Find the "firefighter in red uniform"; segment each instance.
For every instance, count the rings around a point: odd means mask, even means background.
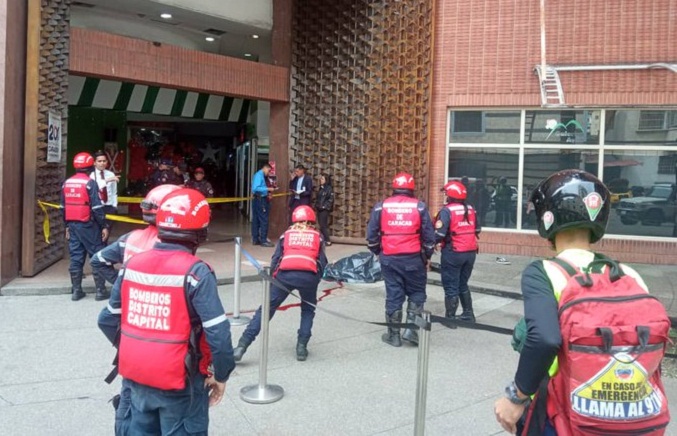
[[[413,322],[416,316],[421,314],[426,298],[427,267],[434,250],[434,231],[427,207],[424,202],[417,200],[414,195],[415,183],[413,177],[406,173],[398,173],[392,181],[393,195],[374,206],[369,220],[366,237],[369,250],[379,256],[386,288],[386,322],[402,323],[402,307],[406,297],[408,299],[407,312],[407,322]],[[399,328],[389,327],[387,333],[382,336],[382,340],[392,346],[400,347],[402,339],[415,345],[419,344],[416,330],[406,329],[401,336]]]
[[[310,338],[317,300],[317,289],[327,263],[327,259],[324,252],[324,242],[320,234],[315,228],[316,217],[312,208],[305,205],[297,207],[292,214],[292,226],[280,237],[271,261],[271,270],[278,281],[285,286],[287,290],[281,288],[274,284],[271,285],[270,319],[274,315],[276,310],[285,300],[291,290],[298,289],[300,296],[304,302],[301,306],[301,318],[296,349],[296,356],[298,361],[305,361],[308,355],[307,345]],[[239,362],[249,346],[260,332],[261,324],[261,307],[259,307],[240,339],[234,351],[235,361]]]
[[[443,188],[447,198],[446,205],[439,211],[435,224],[435,240],[442,245],[441,256],[441,275],[445,296],[445,318],[455,318],[460,299],[463,310],[460,320],[474,322],[475,318],[472,306],[472,300],[468,284],[474,265],[478,249],[477,238],[481,230],[474,208],[466,203],[467,189],[460,181],[450,181]]]
[[[176,185],[165,184],[154,188],[149,192],[141,203],[143,219],[149,225],[145,228],[132,231],[122,236],[114,243],[97,252],[90,261],[93,271],[104,276],[109,283],[113,284],[117,278],[118,274],[113,265],[125,262],[135,255],[152,249],[159,240],[156,225],[156,215],[162,200],[170,193],[179,189]],[[131,390],[129,381],[123,379],[120,395],[114,402],[116,412],[115,425],[115,435],[127,435],[131,416]]]
[[[108,230],[105,226],[105,220],[104,207],[99,196],[98,186],[96,182],[90,179],[89,174],[94,170],[94,159],[90,154],[85,152],[76,154],[73,163],[76,174],[64,182],[61,194],[61,205],[63,209],[66,228],[66,238],[68,242],[70,261],[69,271],[72,285],[72,300],[76,301],[85,297],[82,287],[83,267],[87,254],[91,258],[94,254],[104,247],[104,242],[108,237]],[[94,278],[96,289],[95,300],[100,301],[110,297],[105,287],[105,279],[99,274],[94,273]]]
[[[127,261],[113,287],[111,299],[99,316],[99,327],[111,342],[116,344],[116,334],[119,329],[119,372],[129,383],[131,390],[131,411],[130,434],[208,434],[208,406],[218,404],[223,397],[226,381],[234,367],[229,323],[218,295],[215,275],[209,266],[193,255],[198,247],[206,238],[210,215],[209,206],[204,196],[195,190],[185,188],[174,191],[164,198],[156,215],[156,223],[160,240],[152,250],[137,254]],[[201,362],[199,342],[204,335],[211,354],[213,372],[208,372]]]

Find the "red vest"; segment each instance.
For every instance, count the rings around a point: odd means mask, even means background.
[[[135,255],[150,250],[154,247],[155,243],[159,241],[157,228],[153,225],[149,225],[144,229],[138,230],[131,232],[125,242],[125,246],[123,258],[123,262],[125,262]]]
[[[477,240],[475,232],[476,228],[476,214],[474,208],[468,205],[468,220],[464,220],[465,214],[465,209],[462,203],[451,203],[446,206],[450,213],[450,234],[452,250],[456,252],[464,252],[477,251],[478,247]]]
[[[121,288],[121,334],[119,350],[119,371],[122,376],[142,384],[164,390],[184,389],[187,372],[185,365],[185,359],[188,352],[191,327],[185,292],[186,276],[198,259],[189,253],[177,251],[151,250],[132,257],[125,267],[124,277]]]
[[[78,173],[65,181],[63,188],[65,219],[67,221],[89,222],[91,215],[89,196],[87,189],[87,184],[91,179],[85,173]]]
[[[385,200],[382,206],[380,228],[381,226],[381,244],[383,254],[388,255],[421,253],[421,248],[420,235],[421,221],[420,214],[418,210],[418,200],[407,196],[393,196]]]
[[[320,248],[320,235],[318,231],[310,229],[308,230],[300,230],[290,229],[285,232],[284,236],[283,255],[278,268],[280,270],[310,271],[314,273],[318,272],[317,263]]]

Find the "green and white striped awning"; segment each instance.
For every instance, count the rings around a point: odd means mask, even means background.
[[[243,123],[248,121],[251,101],[231,97],[214,95],[115,81],[69,75],[69,105],[74,106],[98,108],[131,112],[210,120],[216,120]]]

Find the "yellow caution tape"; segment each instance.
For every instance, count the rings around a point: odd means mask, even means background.
[[[251,196],[249,197],[230,197],[208,198],[206,199],[208,203],[213,204],[218,204],[235,202],[246,201],[252,200],[255,197]],[[140,204],[143,199],[142,197],[118,197],[118,203],[133,203]],[[274,197],[288,196],[291,193],[279,193],[271,195]]]
[[[48,244],[52,244],[49,240],[50,234],[50,226],[49,215],[45,206],[61,210],[62,206],[58,204],[50,203],[38,200],[38,204],[44,213],[43,226],[43,231],[45,235],[45,240]],[[113,221],[123,222],[137,224],[142,224],[147,225],[146,222],[141,220],[118,215],[106,214],[105,217],[107,219]]]

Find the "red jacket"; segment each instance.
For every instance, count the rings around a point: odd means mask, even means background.
[[[421,220],[418,208],[418,200],[407,196],[396,196],[387,198],[384,202],[382,206],[380,227],[382,236],[381,239],[382,251],[385,255],[408,254],[421,253],[421,247],[420,236]]]
[[[450,226],[449,233],[451,241],[452,250],[456,252],[466,252],[477,251],[478,247],[476,233],[476,213],[473,207],[469,205],[467,207],[468,217],[466,222],[465,217],[465,208],[463,204],[457,203],[451,203],[446,206],[450,213]]]
[[[87,189],[87,184],[91,179],[85,173],[78,173],[65,181],[63,188],[65,219],[67,221],[89,222],[91,216],[91,208],[89,202],[89,195]]]
[[[185,291],[186,276],[198,259],[189,253],[172,251],[151,250],[133,256],[126,265],[121,288],[121,335],[119,353],[119,371],[122,376],[148,386],[166,390],[184,388],[186,376],[185,358],[189,350],[191,326]]]
[[[283,255],[278,266],[278,270],[310,271],[314,273],[318,272],[317,262],[320,250],[321,240],[319,232],[313,229],[303,230],[290,229],[285,232],[284,236]]]

